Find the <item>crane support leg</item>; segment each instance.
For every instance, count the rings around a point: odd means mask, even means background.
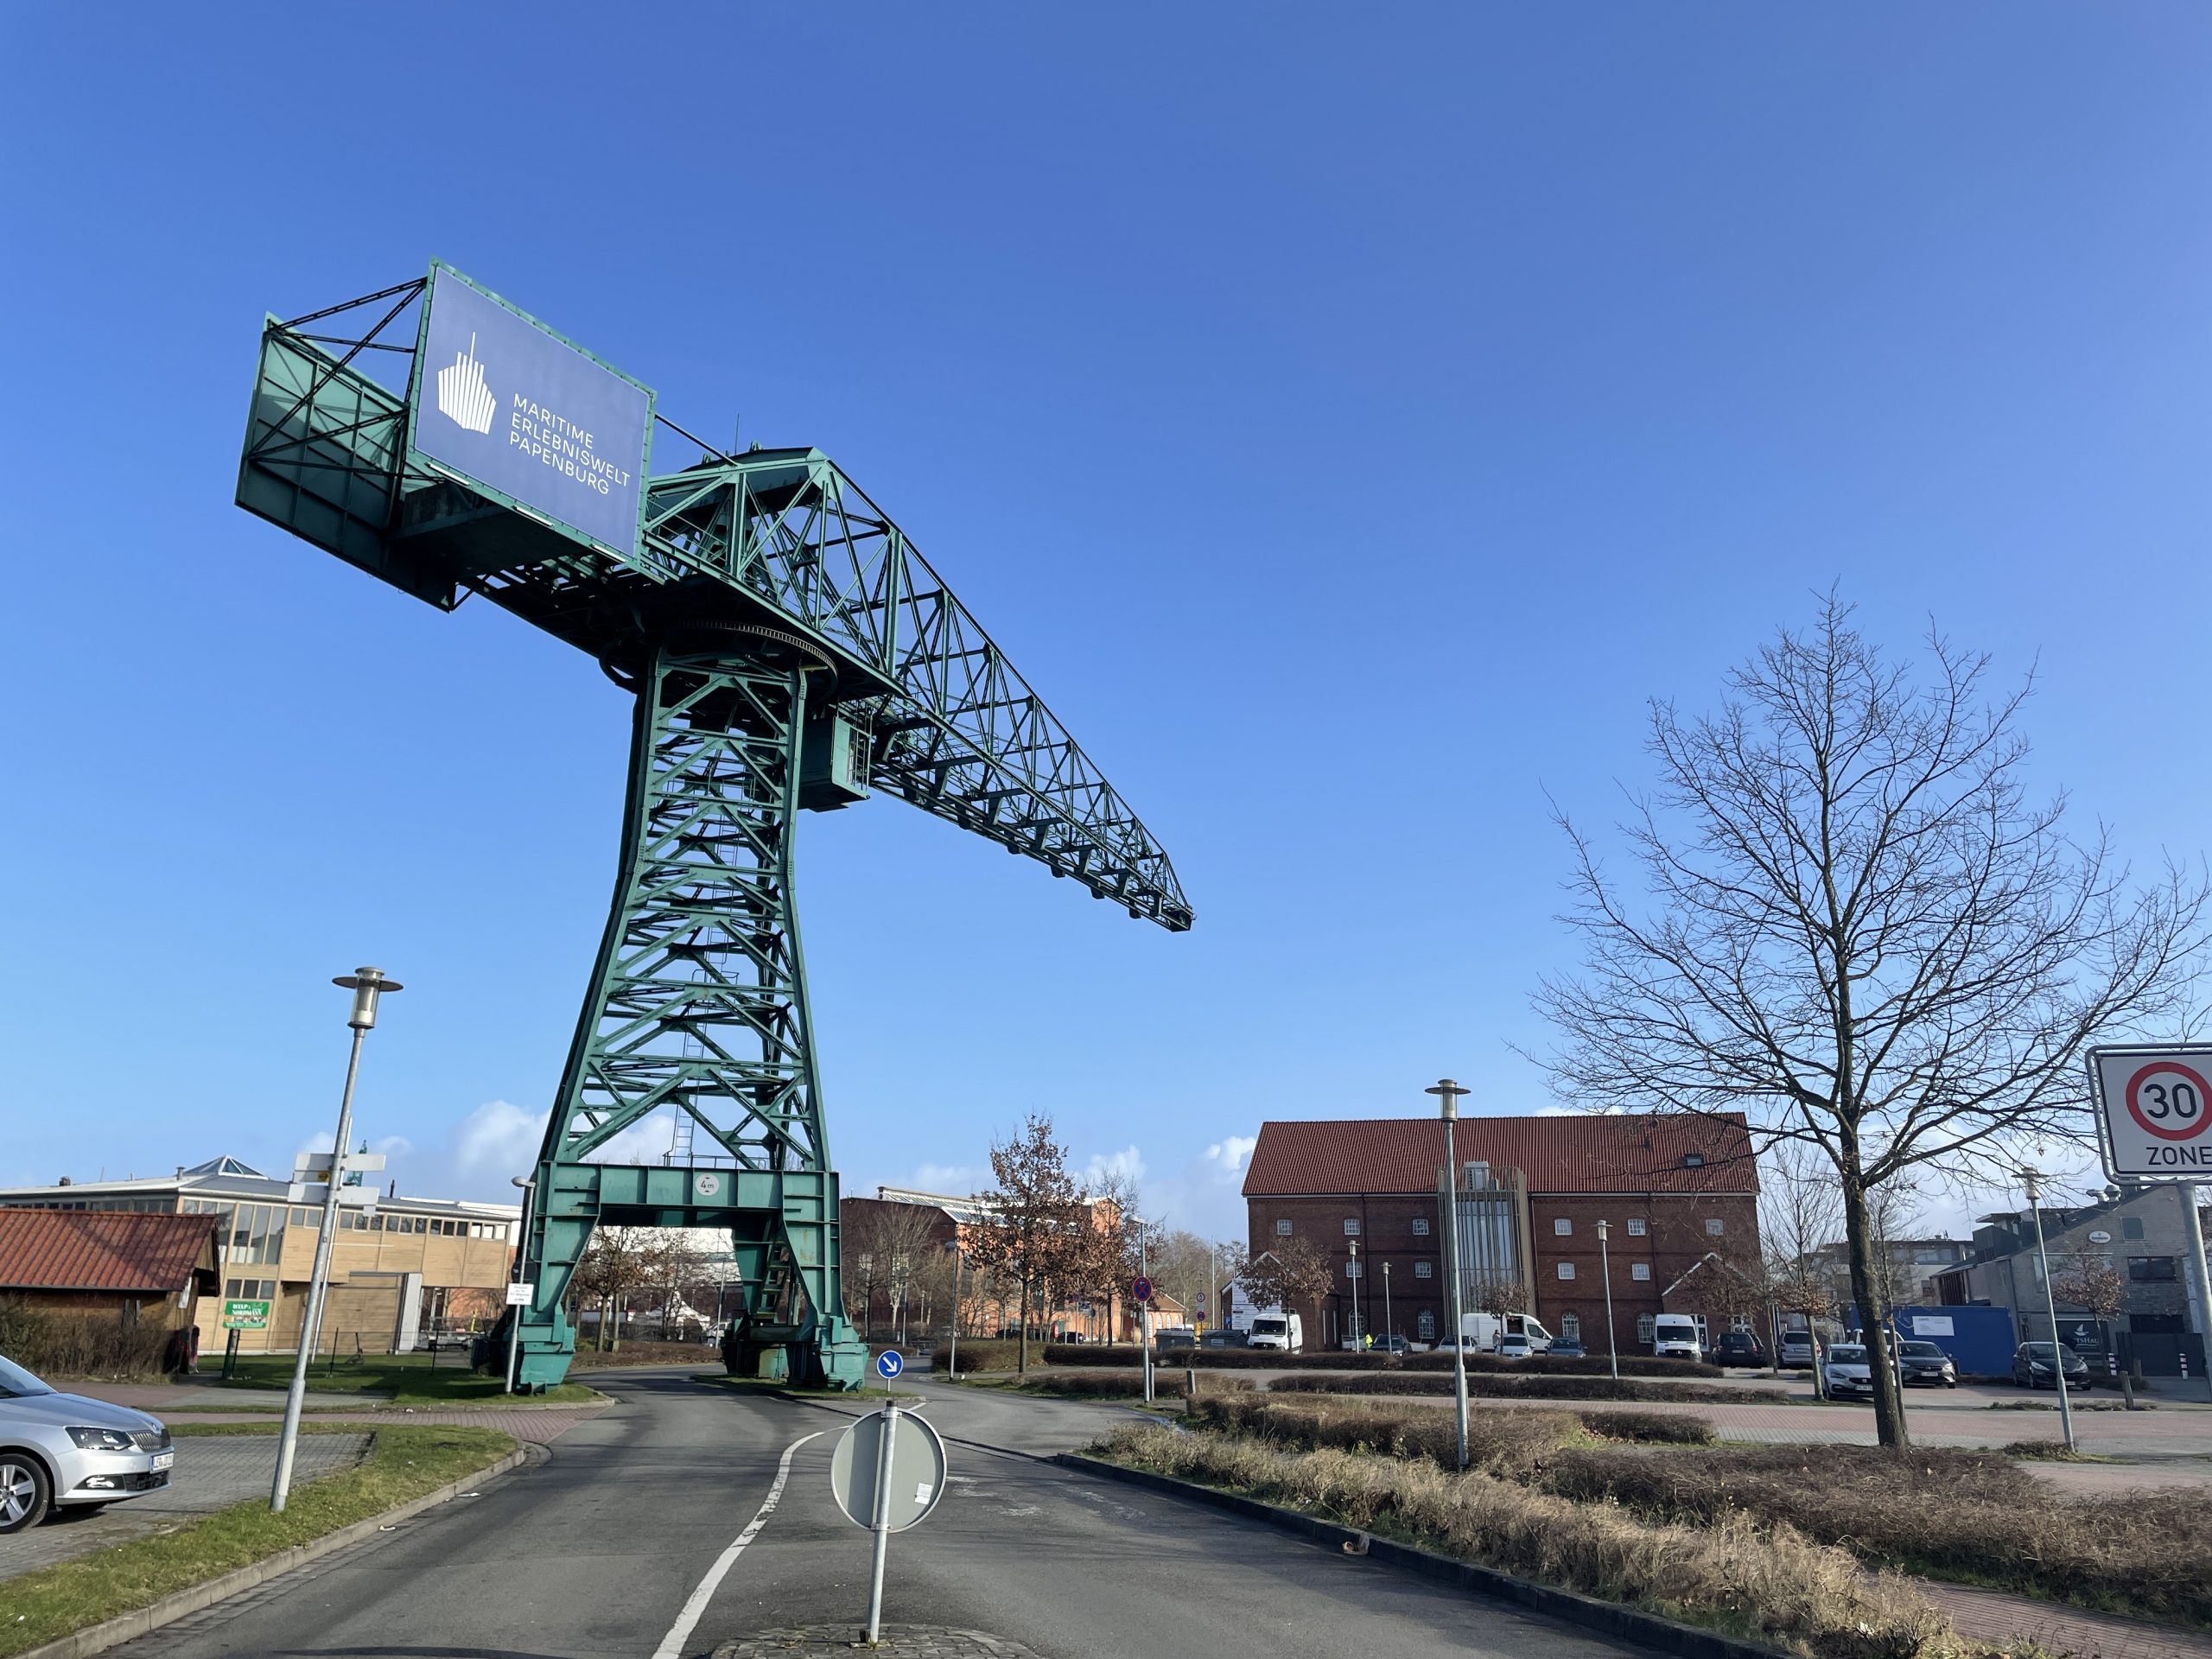
[[[660,644],[639,673],[620,866],[613,904],[538,1160],[523,1255],[531,1298],[519,1311],[519,1380],[533,1389],[562,1381],[576,1344],[569,1293],[590,1307],[608,1287],[576,1283],[595,1229],[649,1226],[727,1229],[742,1276],[741,1369],[831,1387],[859,1388],[868,1354],[843,1313],[839,1275],[837,1180],[830,1161],[792,893],[792,836],[803,781],[810,665],[772,638],[728,632]],[[627,1129],[670,1111],[689,1115],[698,1160],[690,1167],[604,1162]]]

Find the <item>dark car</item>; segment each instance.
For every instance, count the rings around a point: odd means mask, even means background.
[[[1583,1357],[1587,1353],[1584,1345],[1579,1339],[1554,1338],[1546,1351],[1552,1357]]]
[[[1203,1332],[1199,1339],[1200,1347],[1209,1349],[1241,1348],[1248,1345],[1249,1333],[1243,1331],[1227,1327],[1213,1327]]]
[[[1934,1342],[1907,1339],[1897,1344],[1897,1366],[1903,1384],[1956,1388],[1957,1374],[1954,1358]]]
[[[1408,1338],[1402,1335],[1375,1335],[1370,1344],[1370,1351],[1402,1356],[1411,1351]]]
[[[2063,1368],[2065,1382],[2069,1389],[2088,1389],[2092,1386],[2088,1363],[2068,1345],[2044,1341],[2022,1342],[2015,1351],[2012,1377],[2016,1386],[2026,1388],[2056,1387],[2054,1366],[2054,1348],[2058,1357],[2056,1363]]]
[[[1713,1344],[1710,1357],[1713,1363],[1722,1365],[1759,1366],[1765,1363],[1764,1351],[1755,1333],[1743,1331],[1728,1331],[1719,1333]]]

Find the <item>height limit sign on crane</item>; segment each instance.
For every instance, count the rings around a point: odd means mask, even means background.
[[[2113,1179],[2200,1181],[2212,1179],[2212,1045],[2165,1046],[2111,1046],[2091,1050],[2089,1065],[2106,1170]]]

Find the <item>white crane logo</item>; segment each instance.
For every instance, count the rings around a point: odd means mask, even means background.
[[[469,351],[457,354],[453,364],[437,373],[437,406],[440,411],[462,427],[481,435],[488,435],[497,401],[485,383],[482,365],[473,355],[477,337],[472,333]]]

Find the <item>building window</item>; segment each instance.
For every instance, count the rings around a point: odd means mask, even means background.
[[[1288,1218],[1279,1218],[1274,1224],[1274,1230],[1277,1236],[1289,1236],[1293,1231],[1293,1222]]]
[[[1741,1333],[1749,1333],[1753,1328],[1751,1318],[1746,1315],[1738,1314],[1732,1317],[1730,1326],[1731,1330]]]
[[[1656,1318],[1651,1313],[1639,1315],[1637,1324],[1637,1341],[1648,1344],[1654,1341],[1656,1328]]]
[[[1580,1343],[1581,1338],[1581,1330],[1579,1314],[1570,1312],[1562,1316],[1560,1336],[1563,1340]]]
[[[1703,1166],[1706,1161],[1704,1154],[1699,1152],[1690,1152],[1682,1157],[1682,1166],[1688,1168],[1695,1168]]]
[[[1556,1263],[1556,1277],[1561,1281],[1573,1281],[1576,1278],[1575,1263],[1563,1261]]]
[[[1427,1260],[1419,1260],[1414,1264],[1414,1275],[1417,1279],[1428,1280],[1433,1278],[1433,1263]]]
[[[1640,1237],[1647,1235],[1647,1220],[1643,1217],[1630,1217],[1626,1224],[1628,1236]]]
[[[1416,1319],[1416,1335],[1419,1339],[1426,1341],[1434,1340],[1436,1333],[1436,1319],[1433,1311],[1424,1308],[1418,1312]]]
[[[1430,1232],[1430,1224],[1428,1218],[1424,1217],[1417,1217],[1412,1219],[1412,1231],[1414,1236],[1427,1236]]]
[[[1704,1224],[1706,1231],[1708,1236],[1722,1236],[1725,1230],[1723,1219],[1716,1217],[1707,1219]]]
[[[262,1279],[238,1279],[227,1281],[224,1294],[227,1299],[275,1300],[277,1287],[276,1281]]]
[[[1554,1229],[1555,1236],[1571,1236],[1573,1232],[1573,1223],[1570,1217],[1560,1217],[1554,1219]]]
[[[1651,1277],[1651,1265],[1648,1262],[1638,1262],[1631,1264],[1631,1279],[1637,1281],[1649,1281]]]
[[[2177,1277],[2177,1258],[2171,1256],[2137,1256],[2128,1258],[2128,1279],[2133,1282],[2161,1282],[2176,1281]]]
[[[1343,1230],[1345,1236],[1358,1236],[1361,1232],[1361,1223],[1358,1217],[1346,1217],[1343,1224]]]
[[[2145,1224],[2141,1217],[2129,1216],[2121,1217],[2122,1236],[2125,1240],[2139,1242],[2145,1238]]]

